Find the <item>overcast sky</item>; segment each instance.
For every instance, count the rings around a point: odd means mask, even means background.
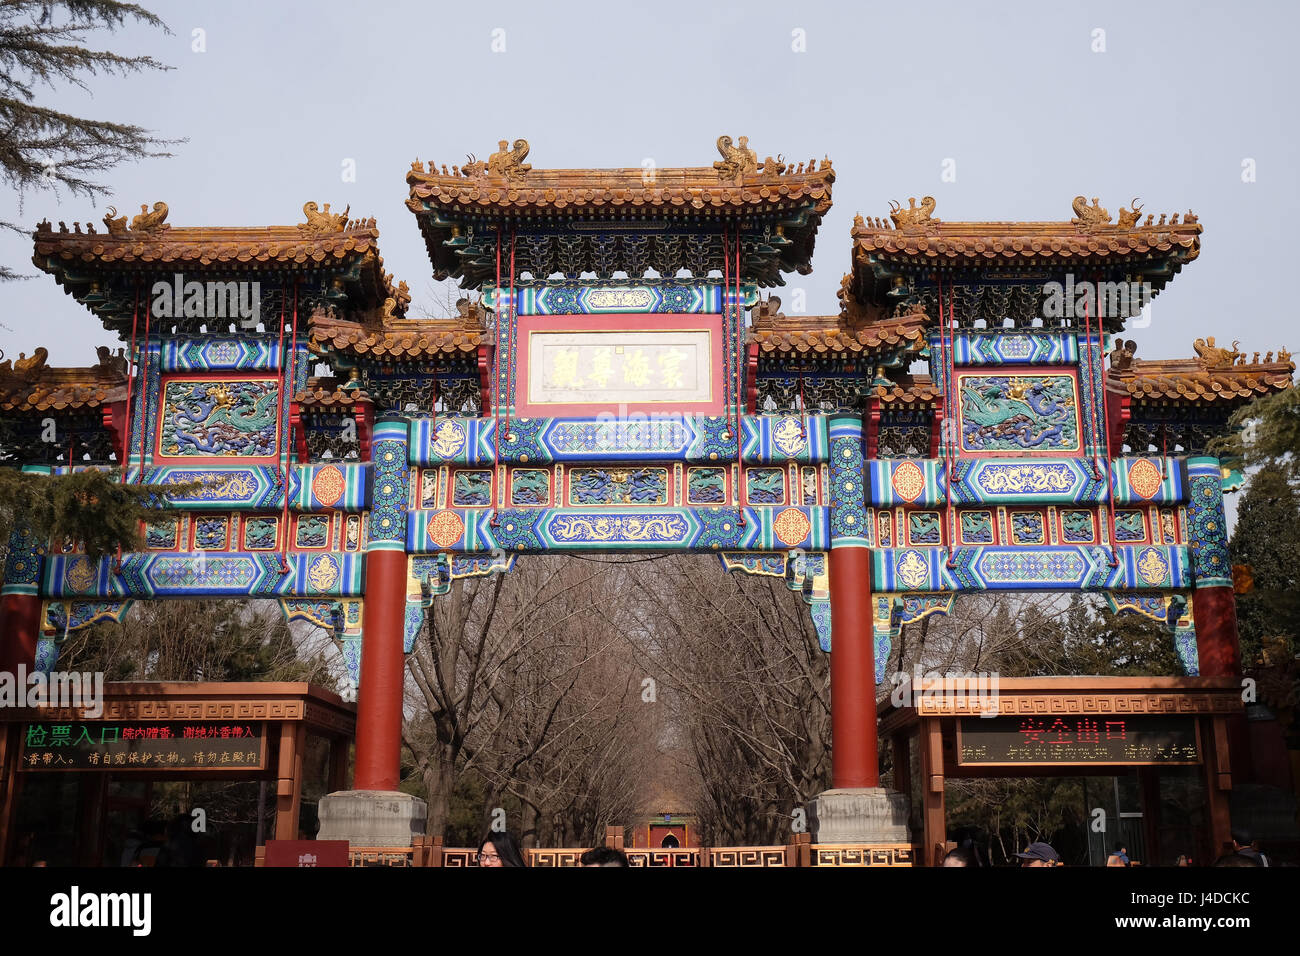
[[[941,220],[1066,220],[1074,195],[1098,196],[1114,216],[1137,195],[1149,213],[1196,211],[1205,229],[1202,253],[1154,303],[1151,327],[1133,331],[1141,358],[1188,356],[1198,335],[1241,340],[1243,350],[1300,349],[1293,316],[1294,256],[1286,236],[1297,220],[1296,3],[1011,3],[610,2],[518,3],[159,2],[144,1],[168,23],[173,35],[132,27],[105,41],[121,52],[147,53],[175,68],[166,73],[94,82],[93,96],[74,89],[42,97],[58,108],[189,139],[171,157],[122,166],[103,177],[113,194],[100,203],[46,193],[7,196],[1,219],[99,222],[110,202],[132,215],[142,203],[166,200],[173,225],[260,225],[297,223],[308,199],[378,219],[385,266],[411,285],[418,306],[431,303],[430,267],[406,199],[403,177],[413,158],[459,164],[470,151],[484,158],[500,139],[528,138],[533,168],[710,165],[718,134],[747,135],[758,156],[831,157],[837,172],[833,208],[821,226],[812,276],[787,276],[788,286],[805,288],[809,313],[834,313],[839,279],[849,264],[849,230],[854,213],[885,215],[890,200],[933,194]],[[45,345],[52,364],[89,365],[109,334],[47,276],[0,286],[0,346],[8,357]],[[0,247],[5,263],[30,270],[31,239],[4,234]],[[945,159],[955,162],[956,182],[941,181]],[[356,182],[342,180],[346,160],[355,160]],[[1255,182],[1243,182],[1244,161],[1253,161]]]

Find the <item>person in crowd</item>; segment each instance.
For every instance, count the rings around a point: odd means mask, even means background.
[[[1049,844],[1042,842],[1033,842],[1028,845],[1025,851],[1015,854],[1021,861],[1021,867],[1046,866],[1060,866],[1060,859],[1058,854]]]
[[[596,847],[585,852],[580,856],[580,866],[585,867],[629,867],[630,863],[625,853],[618,849],[607,847]]]
[[[945,856],[942,862],[942,867],[976,867],[980,865],[973,849],[965,846],[959,846],[949,851]]]
[[[1263,865],[1257,857],[1249,856],[1240,852],[1233,852],[1222,855],[1212,864],[1216,867],[1258,867]]]
[[[1253,838],[1252,834],[1244,829],[1238,828],[1233,830],[1232,835],[1235,852],[1256,860],[1258,865],[1268,867],[1269,863],[1268,859],[1260,850],[1258,840]]]
[[[1189,867],[1193,866],[1193,860],[1191,856],[1186,854],[1180,854],[1175,862],[1175,866],[1180,867]]]
[[[167,827],[167,840],[158,854],[154,865],[158,867],[197,867],[203,865],[199,844],[191,826],[191,816],[179,812]]]
[[[515,837],[507,831],[489,831],[480,842],[477,858],[480,867],[526,867],[527,863]]]

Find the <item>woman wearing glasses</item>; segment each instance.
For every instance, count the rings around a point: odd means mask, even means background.
[[[508,832],[489,831],[481,840],[477,858],[480,867],[526,867],[527,863],[514,837]]]

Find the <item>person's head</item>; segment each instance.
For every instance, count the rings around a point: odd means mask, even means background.
[[[1234,844],[1234,848],[1238,850],[1253,847],[1255,842],[1253,835],[1250,831],[1243,828],[1234,828],[1232,831],[1232,837]]]
[[[580,866],[585,867],[629,867],[630,863],[626,855],[618,849],[606,847],[596,847],[583,853],[580,858]]]
[[[1262,866],[1262,863],[1254,857],[1239,853],[1235,852],[1221,855],[1214,863],[1214,867],[1257,867]]]
[[[973,849],[964,846],[955,848],[947,853],[942,862],[942,867],[975,867],[979,865]]]
[[[1114,852],[1117,854],[1126,854],[1126,846],[1122,843],[1116,843],[1114,846]]]
[[[484,867],[526,867],[527,864],[515,838],[507,831],[490,831],[481,840],[478,853],[478,864]]]
[[[1025,851],[1015,854],[1021,861],[1021,866],[1056,866],[1059,861],[1059,855],[1049,844],[1042,842],[1035,842],[1028,845]]]

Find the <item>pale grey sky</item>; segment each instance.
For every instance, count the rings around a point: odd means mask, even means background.
[[[110,202],[125,212],[164,199],[174,225],[293,224],[307,199],[378,217],[385,265],[426,299],[431,272],[413,217],[405,208],[404,174],[414,158],[459,164],[470,151],[483,158],[501,138],[528,138],[533,168],[711,164],[718,134],[747,135],[755,151],[798,161],[829,154],[837,172],[833,208],[820,229],[812,276],[787,276],[788,287],[805,288],[809,313],[834,313],[838,283],[849,262],[849,228],[854,214],[885,215],[889,200],[933,194],[941,220],[1069,219],[1074,195],[1098,196],[1112,213],[1138,195],[1149,213],[1196,211],[1205,229],[1202,253],[1154,303],[1152,327],[1133,332],[1142,358],[1188,356],[1198,335],[1241,340],[1243,350],[1300,349],[1291,309],[1294,267],[1288,232],[1297,219],[1296,3],[1099,2],[609,2],[187,2],[143,0],[169,24],[173,36],[132,28],[107,41],[120,50],[152,55],[176,68],[169,73],[98,82],[93,94],[62,90],[48,102],[67,111],[139,124],[166,136],[189,137],[173,157],[124,166],[104,177],[114,195],[101,203],[39,193],[5,197],[0,219],[99,222]],[[0,287],[0,346],[8,357],[44,344],[52,364],[88,365],[109,335],[46,276]],[[0,257],[21,269],[30,263],[31,240],[3,234]],[[341,181],[344,160],[356,160],[356,182]],[[955,160],[956,182],[941,182],[942,163]],[[1255,160],[1257,182],[1241,181],[1246,159]],[[206,52],[193,52],[195,28],[205,31]],[[1103,29],[1105,52],[1092,51]]]

